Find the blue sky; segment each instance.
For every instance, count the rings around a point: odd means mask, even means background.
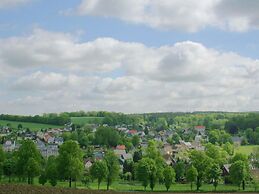
[[[0,99],[8,100],[9,108],[4,104],[0,104],[0,108],[5,112],[21,114],[33,114],[45,112],[55,112],[75,110],[107,110],[127,112],[181,111],[210,110],[246,111],[254,109],[259,94],[249,92],[256,90],[258,79],[254,78],[258,74],[259,25],[257,21],[259,14],[254,10],[259,4],[253,0],[245,5],[243,0],[235,1],[199,1],[198,5],[193,5],[193,0],[188,0],[186,5],[178,0],[161,0],[160,4],[152,0],[148,0],[142,4],[135,0],[131,1],[126,0],[122,3],[118,0],[76,0],[72,1],[64,0],[51,1],[37,0],[28,0],[24,2],[18,0],[4,1],[0,5],[0,52],[0,64],[4,70],[1,75],[3,82],[0,88],[4,88],[0,94]],[[146,98],[159,98],[156,106],[149,106]],[[83,92],[84,86],[77,88],[79,83],[89,83],[87,94]],[[57,102],[52,96],[62,96],[63,93],[64,101]],[[29,103],[34,104],[38,109],[24,109]],[[65,93],[66,88],[73,90],[74,95]],[[220,91],[222,97],[216,98],[215,90]],[[178,9],[187,10],[186,14],[178,13]],[[192,88],[185,92],[181,91],[181,87]],[[217,76],[214,73],[216,68],[221,68]],[[245,89],[239,89],[245,83],[249,83]],[[159,94],[153,96],[152,87]],[[74,51],[80,46],[80,55]],[[77,102],[67,106],[69,100]],[[114,94],[122,96],[118,99],[114,98]],[[49,50],[43,42],[48,42]],[[41,102],[45,103],[46,107],[41,107]],[[215,80],[218,75],[222,80]],[[225,83],[232,83],[233,88]],[[35,81],[33,85],[24,86]],[[23,53],[20,48],[29,52]],[[239,108],[240,102],[245,104]],[[90,56],[91,60],[84,63]],[[42,78],[47,81],[38,80]]]

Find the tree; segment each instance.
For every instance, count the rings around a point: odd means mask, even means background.
[[[58,177],[57,161],[57,160],[54,156],[50,156],[48,159],[46,167],[46,177],[51,185],[54,186],[56,186]]]
[[[109,190],[109,186],[111,185],[113,180],[118,176],[119,172],[119,165],[117,156],[112,151],[108,151],[105,156],[104,159],[105,163],[106,161],[107,171],[108,169],[107,174],[107,178],[106,176],[107,184],[107,190]]]
[[[190,155],[191,164],[195,167],[198,173],[197,179],[196,181],[197,191],[201,187],[203,179],[204,179],[207,171],[210,167],[212,162],[212,159],[207,156],[203,151],[193,150]]]
[[[109,147],[113,147],[118,145],[120,138],[120,136],[118,132],[114,129],[110,127],[99,127],[95,133],[95,143],[101,145],[105,145]]]
[[[90,174],[93,179],[97,179],[98,185],[98,191],[100,187],[100,183],[101,183],[103,179],[106,179],[108,172],[108,170],[105,162],[103,161],[97,161],[91,166],[90,170]]]
[[[3,166],[4,164],[5,158],[5,154],[3,150],[1,144],[0,147],[0,178],[1,180]]]
[[[191,183],[191,191],[193,187],[193,181],[194,183],[197,179],[198,173],[196,168],[192,165],[191,166],[187,171],[186,174],[187,181]]]
[[[152,191],[155,185],[156,177],[156,164],[154,160],[150,158],[143,158],[138,162],[137,169],[137,176],[138,180],[142,182],[142,184],[146,191],[146,187],[147,187],[149,183]]]
[[[39,174],[42,162],[42,157],[39,151],[36,147],[33,141],[29,140],[24,140],[17,153],[17,171],[18,175],[23,177],[26,176],[27,176],[28,180],[28,184],[32,184],[33,178]]]
[[[132,143],[134,147],[138,146],[140,142],[140,139],[138,135],[134,135],[132,138]]]
[[[57,159],[58,163],[58,171],[61,178],[70,180],[69,181],[69,186],[70,188],[73,180],[75,180],[76,181],[81,175],[83,171],[84,166],[83,165],[83,157],[82,152],[79,146],[75,141],[69,140],[60,146],[59,153],[59,155]]]
[[[163,172],[164,178],[164,182],[167,192],[174,181],[175,179],[175,174],[176,176],[174,169],[172,167],[168,166],[166,167],[165,167]]]
[[[9,183],[11,182],[11,178],[15,173],[16,165],[15,161],[13,157],[6,159],[3,164],[3,171],[4,175],[9,177]]]
[[[182,180],[184,176],[185,170],[185,165],[183,161],[177,161],[177,162],[174,167],[176,174],[176,181],[178,181],[178,182]]]
[[[28,184],[33,184],[33,181],[34,177],[38,176],[40,173],[40,165],[37,160],[33,159],[35,158],[30,158],[27,163],[25,168],[25,172],[28,178]]]
[[[142,153],[141,149],[137,150],[136,150],[133,155],[133,160],[135,163],[142,159]]]
[[[39,184],[44,185],[45,185],[45,184],[47,181],[47,177],[45,172],[44,171],[42,172],[41,173],[39,177]]]
[[[213,182],[213,186],[214,186],[216,192],[216,189],[218,185],[218,183],[221,177],[222,171],[220,168],[219,164],[215,163],[214,163],[208,171],[208,178]]]
[[[238,185],[240,189],[241,183],[243,187],[243,190],[245,190],[245,182],[249,176],[249,171],[248,173],[247,167],[244,161],[240,160],[236,161],[231,165],[230,170],[230,177],[233,182],[234,183]]]

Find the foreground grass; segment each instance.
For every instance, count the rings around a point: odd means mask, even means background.
[[[0,120],[0,125],[5,126],[8,124],[10,124],[12,128],[16,128],[16,130],[18,126],[20,123],[23,127],[24,128],[28,128],[33,131],[36,131],[42,129],[55,128],[59,128],[64,126],[55,125],[45,124],[36,123],[24,122],[14,121]]]
[[[132,181],[133,182],[131,182],[119,180],[118,181],[114,181],[110,187],[110,190],[113,190],[118,192],[133,192],[137,191],[141,192],[145,191],[141,183]],[[189,192],[195,192],[196,187],[193,184],[193,190],[195,191],[191,191],[190,184],[182,184],[176,183],[171,186],[171,187],[169,191],[172,192],[178,192],[182,193]],[[86,186],[81,182],[77,181],[79,182],[73,182],[72,187],[74,188],[86,190],[97,190],[97,181],[93,182]],[[239,188],[235,185],[229,185],[219,184],[217,188],[217,192],[239,192]],[[214,192],[214,187],[210,184],[203,184],[199,192]],[[157,183],[154,189],[154,192],[165,192],[166,190],[165,186]],[[69,186],[68,182],[63,182],[59,181],[56,187],[59,188],[65,188],[69,189]],[[251,192],[255,191],[254,185],[246,185],[246,189],[245,192]],[[23,185],[27,186],[28,185],[24,182],[17,182],[16,183],[17,179],[13,179],[11,184]],[[106,190],[106,182],[102,182],[100,186],[101,191],[102,190]],[[1,180],[2,184],[8,184],[8,180],[6,177]],[[34,180],[34,186],[40,186],[36,177]],[[48,183],[46,183],[44,187],[51,188],[53,187]],[[148,186],[146,192],[151,192],[151,190]]]
[[[102,122],[104,118],[105,117],[71,117],[71,122],[78,125],[92,124],[97,123],[99,124],[102,123]]]
[[[259,145],[247,145],[243,146],[240,146],[235,149],[235,153],[241,153],[246,155],[250,155],[253,151],[253,149],[258,148],[259,148]]]
[[[107,191],[101,191],[85,189],[64,188],[59,187],[41,186],[34,186],[22,184],[0,184],[0,194],[102,194],[104,193],[109,194],[122,193],[126,193],[128,192],[116,191],[111,191],[113,190]],[[147,192],[139,191],[141,192],[135,191],[133,191],[128,193],[137,194],[142,194]],[[158,194],[163,192],[149,192],[147,193],[154,194]],[[196,192],[184,192],[190,194]],[[244,192],[235,192],[238,194]],[[224,192],[220,192],[220,193],[225,194]],[[177,191],[173,193],[177,194]],[[167,193],[171,193],[173,192],[169,192]]]

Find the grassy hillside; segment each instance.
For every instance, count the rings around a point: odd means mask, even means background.
[[[8,124],[10,124],[12,128],[17,128],[20,123],[23,127],[24,128],[29,128],[31,130],[36,131],[41,129],[44,128],[44,129],[49,128],[55,128],[64,127],[62,126],[54,125],[46,124],[34,123],[26,122],[12,121],[0,120],[0,125],[5,126]]]
[[[105,117],[71,117],[72,124],[73,123],[78,125],[93,124],[98,124],[102,123],[102,122],[104,118]]]
[[[248,145],[244,146],[241,146],[237,147],[235,151],[236,153],[240,153],[244,154],[249,155],[251,154],[254,148],[259,147],[259,145]]]

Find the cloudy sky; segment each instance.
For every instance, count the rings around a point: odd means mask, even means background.
[[[0,113],[25,114],[38,114],[46,112],[57,112],[83,110],[87,111],[96,110],[118,111],[127,113],[144,112],[175,111],[251,111],[259,110],[259,0],[253,0],[144,0],[42,0],[0,0]]]

